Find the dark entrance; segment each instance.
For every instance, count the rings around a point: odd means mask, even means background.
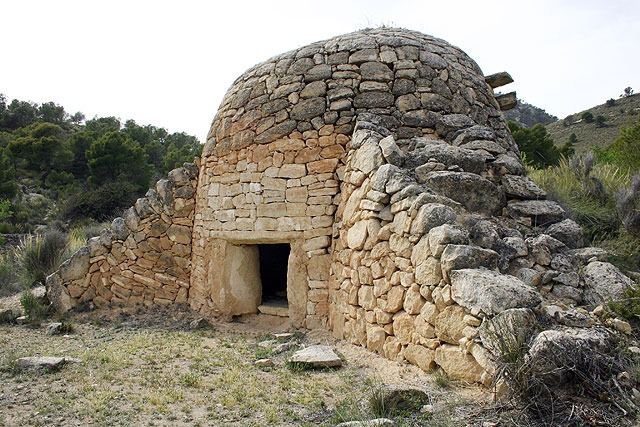
[[[270,305],[287,306],[287,277],[288,261],[290,250],[290,244],[259,244],[260,271],[262,286],[262,304]]]

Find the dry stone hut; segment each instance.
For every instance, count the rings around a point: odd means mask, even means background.
[[[527,177],[500,110],[512,104],[513,95],[497,100],[491,88],[511,81],[504,73],[485,79],[478,65],[459,49],[433,37],[412,31],[384,28],[344,35],[277,56],[248,70],[233,83],[216,114],[202,155],[196,162],[172,171],[99,237],[93,239],[48,279],[48,296],[61,311],[82,304],[186,304],[207,316],[263,313],[288,316],[295,328],[329,328],[336,336],[364,346],[391,359],[405,359],[428,371],[439,364],[451,377],[487,383],[493,375],[491,334],[485,333],[494,318],[505,317],[522,332],[545,307],[557,307],[556,314],[584,302],[598,303],[611,294],[612,285],[602,286],[603,273],[619,294],[630,282],[611,265],[596,260],[604,253],[593,248],[581,249],[581,229]]]

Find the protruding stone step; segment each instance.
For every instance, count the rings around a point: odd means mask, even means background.
[[[509,110],[515,108],[517,103],[516,91],[508,93],[495,96],[498,103],[501,111]]]
[[[499,72],[485,77],[485,80],[490,87],[494,89],[499,87],[504,86],[514,81],[510,74],[504,71],[503,72]]]

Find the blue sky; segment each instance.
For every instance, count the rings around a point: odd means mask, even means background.
[[[225,91],[237,76],[250,66],[281,52],[354,30],[382,25],[404,27],[440,37],[465,50],[487,74],[507,70],[516,81],[502,90],[516,90],[521,98],[561,118],[618,96],[627,85],[640,92],[640,2],[631,0],[587,1],[413,1],[409,0],[363,1],[194,1],[70,1],[1,0],[3,41],[0,92],[8,97],[42,102],[53,101],[63,105],[69,112],[81,111],[89,118],[95,115],[111,115],[193,134],[203,139]]]

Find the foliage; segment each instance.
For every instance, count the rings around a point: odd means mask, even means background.
[[[9,200],[0,200],[0,221],[2,221],[10,217],[12,213],[11,204]]]
[[[120,181],[132,183],[138,189],[143,189],[148,187],[152,171],[148,163],[147,157],[143,149],[123,133],[108,132],[90,146],[86,153],[89,170],[89,183],[94,187],[98,187],[108,183]]]
[[[604,116],[600,115],[597,115],[595,118],[595,123],[597,127],[605,127],[606,125],[607,120]]]
[[[637,174],[632,177],[630,186],[619,191],[616,198],[616,206],[619,216],[626,231],[635,237],[640,238],[640,175]]]
[[[608,303],[609,308],[615,313],[630,321],[640,322],[640,286],[635,285],[625,290],[622,298],[618,300],[613,300]]]
[[[57,169],[66,169],[69,165],[72,159],[72,153],[67,146],[63,129],[57,125],[49,123],[35,123],[17,132],[17,137],[10,142],[8,146],[14,158],[21,160],[23,167],[28,167],[29,169],[42,172],[41,179],[43,183],[52,170]]]
[[[592,123],[594,119],[594,117],[592,113],[588,111],[583,113],[582,112],[581,119],[583,120],[587,123]]]
[[[0,145],[0,198],[6,198],[11,199],[17,194],[17,184],[15,180],[15,169],[10,157],[10,153],[8,149],[2,148]]]
[[[115,182],[109,182],[88,192],[79,192],[70,196],[64,203],[61,209],[61,217],[65,220],[76,221],[90,218],[99,221],[107,220],[115,216],[125,209],[133,204],[140,194],[139,188],[128,182],[117,181]]]
[[[616,207],[616,194],[629,184],[629,176],[625,171],[614,165],[599,163],[594,165],[593,156],[577,157],[571,160],[562,159],[557,166],[543,170],[530,169],[529,173],[532,179],[548,193],[551,198],[557,200],[584,229],[587,235],[592,241],[596,239],[603,239],[617,234],[621,226]]]
[[[20,299],[20,303],[23,309],[26,316],[33,322],[44,319],[48,315],[50,311],[50,306],[46,305],[42,299],[35,296],[33,292],[29,289],[25,289],[21,295]]]
[[[575,133],[572,133],[569,137],[567,143],[563,144],[559,151],[560,151],[561,156],[568,159],[568,158],[572,157],[575,153],[575,147],[578,142],[578,141],[577,137]]]
[[[633,95],[634,91],[631,87],[627,87],[623,90],[623,94],[620,95],[620,97],[627,97]]]
[[[530,128],[523,128],[513,122],[509,122],[509,127],[515,141],[524,157],[526,163],[536,168],[543,168],[558,164],[561,156],[559,151],[555,146],[553,141],[547,132],[544,126],[537,124]]]
[[[43,235],[28,235],[15,250],[15,261],[20,279],[25,288],[40,285],[44,285],[46,277],[57,269],[67,254],[67,241],[66,237],[63,233],[56,231],[51,231]]]
[[[615,99],[611,98],[607,100],[605,104],[606,104],[607,107],[611,107],[615,106]]]
[[[149,125],[138,125],[132,119],[123,123],[117,117],[95,117],[86,121],[82,113],[68,114],[63,107],[52,102],[40,104],[17,100],[9,101],[0,93],[0,199],[11,199],[14,213],[8,222],[0,223],[4,230],[31,230],[38,226],[54,221],[61,215],[82,221],[84,212],[90,212],[90,218],[102,219],[129,205],[137,198],[143,195],[152,179],[158,179],[178,165],[191,160],[200,153],[201,145],[195,137],[181,133],[170,133],[165,129]],[[97,202],[94,207],[87,206],[85,202]],[[98,194],[82,197],[90,191]],[[98,195],[106,196],[106,200],[99,200]]]
[[[634,125],[621,129],[619,136],[607,148],[600,150],[595,150],[599,161],[614,164],[624,168],[628,168],[635,171],[640,170],[640,121]]]

